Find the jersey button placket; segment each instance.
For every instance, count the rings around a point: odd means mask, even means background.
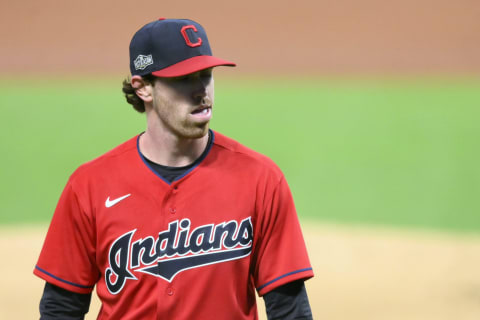
[[[168,207],[168,212],[172,215],[176,214],[177,213],[177,209],[175,204],[176,202],[176,194],[178,194],[178,186],[173,186],[171,190],[171,199],[170,203]]]

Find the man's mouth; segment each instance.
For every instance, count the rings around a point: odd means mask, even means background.
[[[200,107],[202,108],[195,109],[195,110],[190,113],[192,114],[203,114],[205,115],[209,113],[211,109],[211,107]]]
[[[190,115],[191,116],[193,121],[195,121],[204,123],[208,122],[211,119],[212,115],[212,106],[202,106],[192,111]]]

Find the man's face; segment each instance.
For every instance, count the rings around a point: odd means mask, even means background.
[[[194,139],[203,137],[207,134],[211,117],[214,98],[214,82],[211,68],[184,76],[172,78],[156,78],[153,85],[153,107],[161,126],[181,138]]]

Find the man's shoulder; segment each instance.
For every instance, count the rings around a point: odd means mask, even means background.
[[[90,175],[94,175],[109,171],[110,168],[115,167],[122,164],[122,162],[126,162],[131,157],[137,155],[137,144],[138,136],[135,136],[105,153],[79,166],[74,172],[70,178],[74,178],[80,176]]]
[[[250,168],[255,167],[260,169],[265,170],[271,171],[277,175],[282,176],[283,174],[280,169],[274,161],[267,156],[248,147],[235,140],[215,131],[214,134],[215,134],[214,145],[218,147],[224,154],[228,154],[230,158],[237,162],[242,162],[242,164]]]

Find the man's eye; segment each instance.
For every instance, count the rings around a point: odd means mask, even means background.
[[[201,78],[207,80],[211,78],[212,78],[212,74],[210,73],[205,73],[207,74],[203,74],[202,73]]]
[[[189,80],[189,77],[187,76],[178,76],[180,77],[175,77],[170,79],[171,81],[176,82],[185,82]]]

